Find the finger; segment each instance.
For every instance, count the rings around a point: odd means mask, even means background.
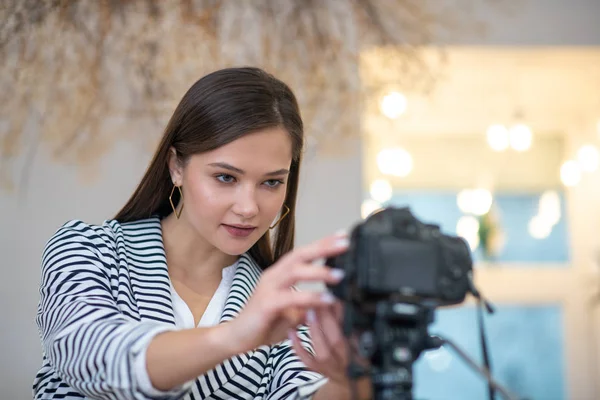
[[[370,363],[369,364],[369,359],[365,357],[360,349],[359,339],[356,335],[352,335],[348,340],[349,346],[349,355],[352,354],[353,362],[359,365],[364,367],[368,367]]]
[[[315,312],[307,311],[307,318],[310,335],[315,354],[313,360],[318,371],[331,378],[345,379],[347,363],[342,362],[335,354],[333,350],[330,346],[327,338],[328,334],[323,328],[321,316],[328,307],[323,307]]]
[[[344,322],[343,321],[344,313],[344,304],[340,301],[336,301],[332,307],[334,316],[336,320],[340,323]]]
[[[318,312],[318,318],[322,329],[325,335],[323,335],[328,347],[338,361],[344,364],[349,360],[347,356],[348,352],[346,340],[342,333],[340,325],[334,314],[334,310],[333,309],[335,305],[331,305],[333,306],[321,308]]]
[[[335,302],[335,298],[330,294],[325,292],[323,293],[295,291],[289,289],[281,292],[274,300],[273,298],[269,305],[273,313],[278,314],[285,312],[291,308],[299,308],[304,312],[310,308],[317,308],[333,304]]]
[[[325,268],[309,264],[302,263],[293,266],[284,274],[279,275],[274,279],[278,287],[283,288],[289,288],[290,286],[294,286],[300,282],[322,282],[330,284],[336,284],[340,282],[344,275],[344,271],[339,269]]]
[[[325,364],[331,362],[333,355],[326,338],[322,330],[322,326],[317,315],[317,311],[310,309],[308,309],[306,318],[309,329],[310,335],[315,353],[315,361],[320,364]]]
[[[332,235],[302,247],[297,248],[285,256],[285,262],[290,264],[301,263],[311,263],[319,259],[337,255],[342,253],[347,250],[349,243],[348,236],[344,233],[339,233],[341,234]]]
[[[299,358],[306,366],[307,368],[318,372],[316,363],[313,357],[302,345],[297,335],[296,331],[290,330],[288,333],[288,338],[290,339],[293,348],[296,354]]]
[[[282,316],[287,322],[291,326],[297,326],[305,322],[305,313],[304,309],[301,309],[297,307],[290,307],[283,310]]]

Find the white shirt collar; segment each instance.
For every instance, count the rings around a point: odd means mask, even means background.
[[[231,287],[238,264],[238,260],[235,263],[223,269],[221,282],[210,301],[197,327],[208,327],[218,325]],[[171,299],[172,301],[176,327],[183,329],[194,328],[194,318],[192,312],[184,301],[177,293],[171,281],[170,280]]]

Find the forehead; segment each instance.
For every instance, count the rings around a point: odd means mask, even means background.
[[[292,158],[292,143],[288,132],[284,128],[276,127],[247,134],[233,141],[214,150],[196,155],[192,157],[192,161],[195,159],[199,162],[206,164],[218,162],[224,162],[236,167],[249,171],[268,172],[282,168],[289,168]]]

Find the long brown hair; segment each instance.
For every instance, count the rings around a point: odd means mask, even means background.
[[[180,162],[185,163],[192,155],[212,150],[229,143],[246,134],[273,127],[283,127],[290,135],[292,142],[292,159],[284,204],[290,209],[289,213],[280,223],[274,235],[274,247],[267,231],[248,252],[263,269],[268,267],[294,247],[295,209],[304,136],[303,125],[296,97],[286,84],[259,68],[245,67],[218,70],[201,78],[186,92],[174,112],[166,128],[162,139],[144,176],[131,197],[114,218],[122,223],[148,218],[154,215],[165,217],[172,212],[169,196],[173,187],[168,166],[170,148],[174,147]],[[173,195],[175,206],[179,201],[177,189]]]

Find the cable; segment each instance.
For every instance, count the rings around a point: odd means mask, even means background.
[[[498,391],[506,400],[519,400],[519,398],[510,392],[494,379],[486,368],[480,366],[467,354],[459,347],[451,341],[439,336],[435,337],[435,335],[433,338],[438,340],[445,344],[449,345],[467,364],[486,379],[488,383],[493,389]]]
[[[484,364],[485,369],[491,374],[492,372],[487,340],[484,327],[484,309],[483,300],[480,298],[478,302],[478,307],[477,307],[479,331],[480,341],[481,345]],[[495,391],[491,384],[490,385],[488,381],[488,396],[489,400],[494,400]]]

